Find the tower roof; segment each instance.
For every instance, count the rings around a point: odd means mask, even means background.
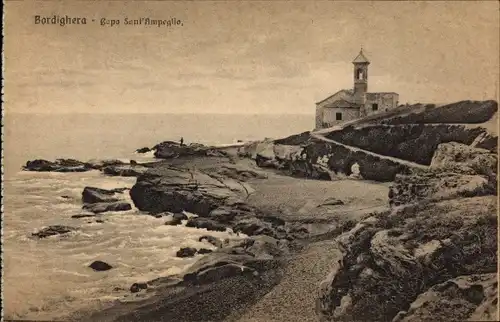
[[[370,63],[368,59],[366,57],[363,52],[363,51],[362,47],[359,53],[355,59],[354,58],[353,63]]]

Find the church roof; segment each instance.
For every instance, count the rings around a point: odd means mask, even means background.
[[[339,99],[323,107],[326,108],[357,108],[361,107],[359,105],[352,102],[350,102],[344,99]]]
[[[353,63],[370,63],[369,61],[364,54],[362,49],[361,49],[359,54],[358,55],[353,61]]]
[[[354,93],[355,92],[351,89],[343,89],[339,91],[318,102],[315,104],[320,104],[331,98],[336,95],[342,92],[345,92],[347,95],[352,96]]]

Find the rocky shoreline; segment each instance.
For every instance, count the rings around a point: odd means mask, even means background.
[[[200,238],[208,247],[199,249],[180,247],[177,257],[199,256],[199,260],[183,274],[130,285],[130,291],[136,295],[136,300],[116,304],[96,312],[78,312],[71,319],[90,321],[271,321],[360,320],[396,321],[496,319],[497,301],[497,155],[484,131],[460,127],[455,141],[452,132],[448,138],[438,139],[432,134],[423,159],[407,150],[416,139],[410,135],[398,135],[414,129],[403,123],[401,130],[394,129],[395,121],[387,120],[391,127],[369,127],[351,128],[322,137],[309,132],[283,139],[248,143],[238,147],[216,148],[197,144],[183,145],[168,141],[151,148],[137,149],[141,153],[153,151],[158,161],[144,164],[117,161],[81,162],[76,160],[30,161],[24,170],[65,172],[99,170],[106,175],[133,176],[138,180],[128,192],[135,207],[145,214],[166,218],[166,225],[181,225],[207,230],[207,235]],[[121,196],[128,190],[109,190],[87,187],[82,194],[83,208],[89,215],[131,209]],[[388,156],[381,147],[378,151],[369,140],[384,140],[385,130],[390,137],[398,136]],[[37,238],[70,231],[72,227],[54,227],[38,233]],[[220,240],[210,235],[210,231],[230,231],[235,238]],[[481,148],[474,138],[481,135],[488,141],[488,149]],[[419,125],[419,133],[436,130]],[[302,289],[315,289],[315,294],[303,294]],[[418,144],[426,144],[425,136],[419,136]],[[294,312],[301,306],[305,313]],[[354,139],[363,136],[359,145]]]

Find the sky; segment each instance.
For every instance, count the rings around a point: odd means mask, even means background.
[[[225,1],[212,2],[133,1],[5,1],[4,72],[5,112],[34,113],[224,113],[247,114],[314,114],[316,103],[341,89],[353,87],[353,60],[362,46],[366,55],[370,59],[368,87],[370,92],[383,91],[400,93],[400,103],[431,102],[439,103],[470,99],[476,100],[497,99],[499,71],[499,5],[498,1],[446,2],[372,2],[279,1],[247,2]],[[34,15],[87,17],[87,25],[35,25]],[[123,25],[125,17],[132,19],[147,17],[155,19],[180,19],[183,25],[167,28]],[[120,19],[121,25],[112,27],[99,25],[100,18]]]

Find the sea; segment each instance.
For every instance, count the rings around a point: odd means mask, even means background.
[[[182,273],[198,258],[179,258],[174,255],[180,247],[212,247],[207,243],[197,241],[207,230],[164,225],[165,220],[146,215],[135,208],[129,211],[103,214],[101,218],[103,222],[96,222],[95,218],[70,218],[82,213],[81,192],[87,186],[106,188],[132,187],[136,179],[132,178],[103,176],[99,171],[73,173],[25,172],[21,168],[28,160],[41,159],[73,158],[84,161],[92,159],[113,159],[147,161],[155,159],[151,153],[143,155],[135,153],[137,148],[150,147],[164,140],[180,141],[181,136],[186,144],[193,142],[215,145],[272,138],[279,138],[313,129],[314,115],[241,115],[189,114],[21,114],[5,113],[3,123],[3,152],[4,189],[3,212],[3,294],[4,318],[11,319],[51,320],[64,317],[73,312],[99,307],[106,303],[132,296],[129,289],[133,282],[143,282],[159,277]],[[31,234],[48,225],[68,225],[78,229],[68,234],[39,239],[32,238]],[[87,266],[95,260],[105,261],[114,267],[110,270],[97,273]],[[209,232],[213,236],[230,239],[229,232]],[[127,192],[123,195],[131,202]]]

